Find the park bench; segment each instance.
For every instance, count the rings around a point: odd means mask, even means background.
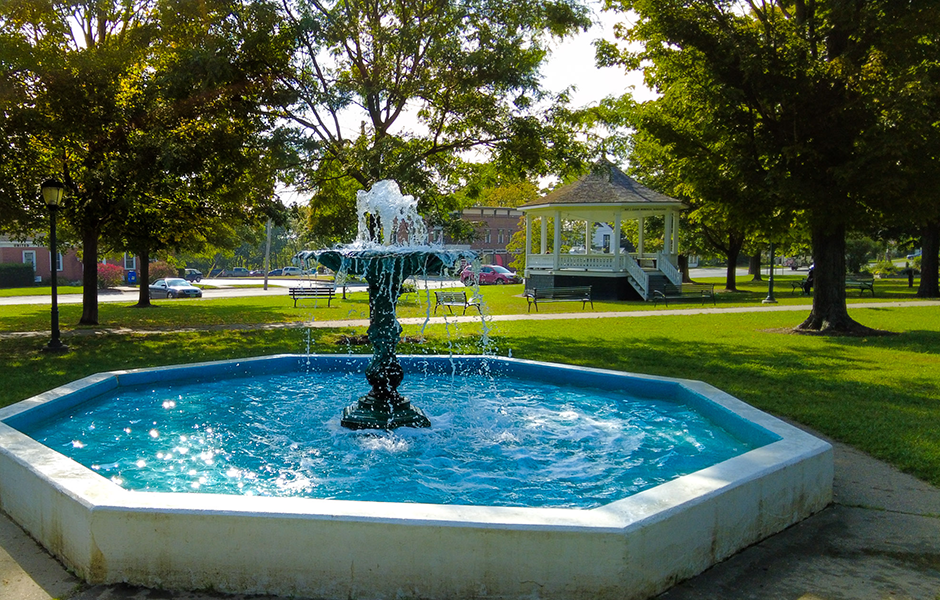
[[[863,295],[866,290],[870,292],[874,296],[873,284],[875,279],[870,275],[847,275],[845,279],[845,289],[858,289],[860,293],[859,296]],[[791,294],[800,289],[801,294],[806,294],[805,287],[807,279],[805,277],[798,281],[791,281]]]
[[[299,300],[308,299],[327,299],[328,308],[335,294],[335,287],[331,286],[313,286],[311,287],[295,287],[289,288],[289,295],[294,301],[295,309]]]
[[[463,308],[463,314],[466,314],[467,308],[474,307],[481,312],[481,308],[478,300],[472,297],[468,298],[467,293],[462,292],[435,291],[435,297],[436,301],[434,309],[435,315],[438,307],[445,306],[453,315],[453,307]]]
[[[591,290],[591,286],[580,286],[576,287],[553,287],[533,288],[525,290],[524,295],[528,302],[528,312],[534,304],[537,311],[539,302],[578,301],[582,301],[582,310],[589,301],[593,310],[593,303]]]
[[[679,286],[667,291],[657,290],[653,290],[653,297],[654,307],[661,301],[667,306],[670,301],[701,300],[703,306],[706,299],[712,299],[714,305],[716,301],[714,294],[714,284],[681,283]]]
[[[804,277],[799,280],[790,281],[791,289],[791,294],[795,294],[798,289],[801,294],[807,294],[805,287],[808,278]]]
[[[845,284],[846,289],[859,289],[859,295],[862,296],[866,290],[870,292],[873,298],[874,294],[874,288],[873,290],[874,278],[872,275],[846,275]]]

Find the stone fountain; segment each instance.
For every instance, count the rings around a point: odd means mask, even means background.
[[[476,254],[466,251],[449,251],[440,246],[429,246],[426,226],[417,211],[417,201],[411,196],[402,194],[394,181],[384,180],[377,183],[368,191],[360,190],[357,194],[358,232],[356,241],[348,245],[326,250],[310,250],[297,253],[294,263],[308,269],[319,263],[334,271],[339,281],[350,275],[363,277],[368,284],[370,315],[368,337],[373,347],[373,357],[366,370],[366,378],[372,390],[344,409],[341,424],[349,429],[393,429],[401,426],[428,427],[431,423],[422,410],[414,406],[397,391],[404,374],[396,353],[402,329],[396,317],[396,307],[405,281],[412,276],[440,275],[453,267],[457,259],[473,259]]]

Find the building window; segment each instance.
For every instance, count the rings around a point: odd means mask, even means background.
[[[485,243],[491,243],[492,241],[492,230],[488,229],[486,231],[485,239]]]
[[[124,255],[124,270],[136,270],[136,256],[125,254]]]
[[[603,237],[603,250],[607,251],[611,249],[611,238],[610,234],[604,234]]]
[[[55,272],[59,272],[63,271],[63,256],[61,253],[57,253],[56,258]]]
[[[498,243],[501,244],[505,243],[504,234],[504,230],[499,228],[498,233]]]
[[[26,250],[28,251],[23,251],[22,256],[23,260],[21,261],[25,264],[30,264],[35,272],[36,266],[36,252],[31,250]]]

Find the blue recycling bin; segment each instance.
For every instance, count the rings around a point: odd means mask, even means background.
[[[137,273],[134,271],[129,271],[127,274],[127,280],[128,284],[133,284],[137,283]]]

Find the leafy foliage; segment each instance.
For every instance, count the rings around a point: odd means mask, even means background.
[[[124,283],[125,273],[124,269],[118,265],[110,264],[100,264],[97,270],[97,275],[98,289],[104,289],[115,288]]]
[[[492,155],[502,171],[543,172],[566,159],[577,164],[580,151],[569,126],[574,115],[563,107],[563,98],[551,98],[540,88],[538,69],[546,55],[548,35],[560,36],[588,25],[585,8],[574,0],[524,0],[506,3],[501,0],[423,0],[400,2],[393,0],[302,0],[285,5],[291,36],[298,41],[297,71],[280,82],[291,102],[284,104],[279,114],[297,127],[292,139],[298,158],[291,182],[312,194],[310,222],[318,238],[345,242],[353,225],[355,191],[388,178],[398,180],[404,192],[418,196],[420,210],[438,222],[447,222],[456,204],[446,195],[465,183],[463,158],[470,151]]]

